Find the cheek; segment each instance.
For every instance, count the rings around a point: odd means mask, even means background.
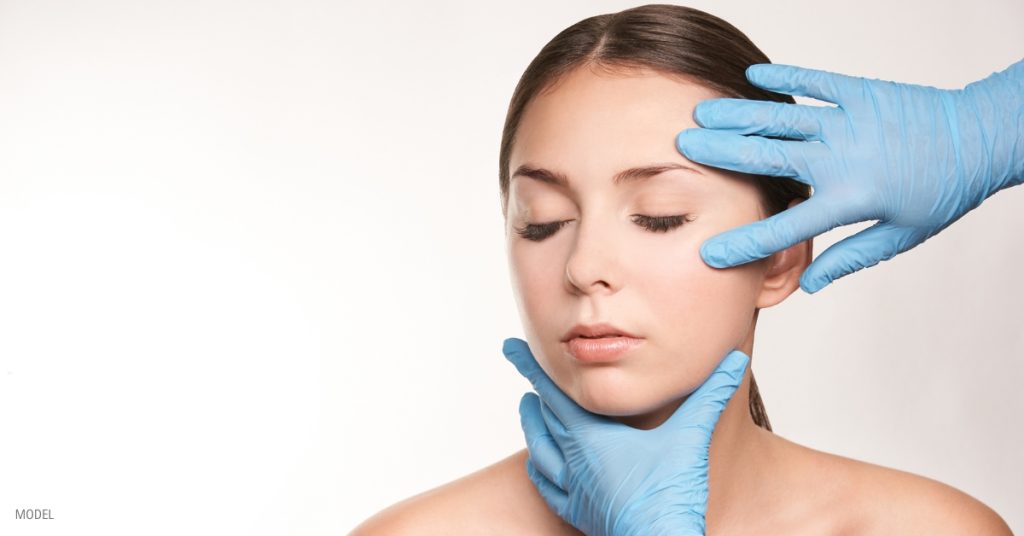
[[[645,261],[644,277],[637,278],[636,284],[642,287],[654,310],[664,314],[672,327],[690,330],[702,328],[714,329],[718,323],[735,318],[738,313],[752,312],[755,301],[758,271],[753,264],[727,269],[716,269],[705,264],[698,253],[702,240],[688,240],[679,247],[661,249]]]
[[[644,264],[641,277],[632,279],[632,284],[640,289],[653,317],[646,323],[654,328],[652,334],[660,363],[658,368],[670,369],[672,373],[661,377],[688,380],[686,385],[676,385],[677,389],[692,391],[708,376],[717,364],[728,352],[742,343],[751,328],[761,274],[760,266],[754,263],[727,269],[715,269],[705,264],[698,253],[705,238],[716,233],[694,235],[681,237],[670,247],[663,247],[647,253],[635,252]]]
[[[562,260],[564,253],[550,238],[548,243],[540,244],[513,243],[508,246],[508,260],[513,292],[519,311],[519,316],[528,340],[533,348],[535,341],[549,340],[554,336],[562,333],[553,333],[567,321],[561,317],[570,313],[567,301],[569,297],[562,283],[566,264]]]
[[[508,260],[514,295],[525,338],[537,362],[556,385],[574,399],[580,401],[578,386],[574,383],[572,364],[563,354],[559,341],[563,332],[573,321],[571,297],[563,286],[565,264],[563,260],[565,252],[557,247],[551,247],[551,243],[541,245],[520,243],[508,245]]]

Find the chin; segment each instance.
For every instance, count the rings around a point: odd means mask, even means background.
[[[626,372],[616,367],[607,367],[599,369],[591,369],[579,374],[570,394],[577,404],[589,412],[610,417],[638,417],[658,412],[677,400],[670,396],[660,396],[655,387],[650,381],[640,381],[636,378],[630,378]]]

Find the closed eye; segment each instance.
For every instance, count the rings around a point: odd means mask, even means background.
[[[648,216],[637,214],[633,216],[633,221],[650,231],[655,232],[666,232],[693,220],[687,215],[659,216]]]
[[[528,240],[539,242],[552,235],[565,224],[572,220],[565,220],[565,221],[537,224],[527,223],[525,226],[514,229],[518,234]]]
[[[651,232],[667,232],[694,220],[688,215],[654,216],[635,214],[632,218],[633,222]],[[528,223],[514,230],[521,236],[532,241],[541,241],[556,233],[562,226],[574,220],[566,220],[562,221],[536,224]]]

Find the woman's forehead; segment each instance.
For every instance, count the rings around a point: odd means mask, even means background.
[[[534,97],[525,109],[510,156],[510,170],[525,164],[575,166],[577,160],[584,159],[593,164],[595,159],[621,164],[639,161],[685,160],[675,148],[675,138],[679,131],[698,126],[691,117],[697,102],[717,96],[711,89],[652,71],[612,74],[579,67],[564,76],[552,89]]]

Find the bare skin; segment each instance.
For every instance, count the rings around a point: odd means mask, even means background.
[[[727,465],[722,461],[727,439],[722,432],[727,428],[717,427],[711,443],[707,533],[721,536],[758,534],[817,535],[889,535],[893,534],[950,535],[977,534],[1012,535],[1006,523],[991,509],[967,494],[931,479],[803,447],[754,425],[747,409],[748,374],[721,417],[737,424],[733,441],[742,436],[745,449],[730,449],[734,456]],[[529,453],[523,449],[487,467],[442,486],[407,499],[379,512],[352,531],[351,536],[392,535],[523,535],[553,536],[582,534],[550,510],[529,479],[524,466]],[[730,488],[727,476],[738,463],[748,471],[748,480]]]
[[[757,189],[743,176],[689,162],[674,149],[674,133],[695,125],[691,114],[697,102],[718,95],[697,83],[648,71],[613,73],[583,67],[570,72],[550,90],[534,98],[524,114],[509,168],[525,165],[555,169],[568,179],[560,186],[526,177],[512,178],[507,215],[507,243],[513,286],[527,339],[538,363],[564,392],[585,409],[645,430],[661,425],[708,376],[724,355],[734,347],[753,357],[754,330],[759,310],[781,303],[799,287],[799,278],[813,256],[810,240],[756,262],[724,270],[709,268],[699,257],[700,243],[716,233],[766,216]],[[998,514],[968,495],[930,479],[806,448],[755,425],[749,411],[750,368],[720,418],[710,442],[707,533],[719,535],[780,534],[1011,534]],[[525,473],[525,449],[472,474],[389,507],[357,527],[352,535],[456,534],[535,535],[580,534],[551,511]],[[612,367],[581,363],[566,353],[560,339],[575,322],[609,322],[644,338],[644,344]],[[609,177],[630,166],[665,162],[688,166],[631,184],[613,184]],[[642,229],[630,216],[636,214],[690,215],[687,223],[666,233]],[[515,231],[527,223],[568,221],[543,241],[529,241]]]

